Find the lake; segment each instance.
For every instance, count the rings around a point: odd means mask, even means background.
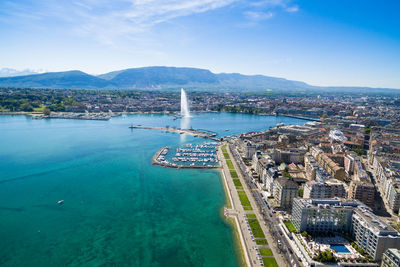
[[[202,169],[173,169],[152,165],[151,159],[156,151],[162,146],[178,147],[187,143],[200,143],[206,140],[178,134],[127,128],[131,125],[181,127],[181,121],[170,116],[157,114],[144,115],[124,115],[104,121],[50,119],[36,120],[23,116],[0,116],[0,265],[5,266],[237,266],[242,264],[234,230],[224,218],[221,212],[226,201],[222,182],[218,170]],[[281,122],[288,124],[303,124],[307,121],[294,118],[222,113],[195,114],[185,123],[186,127],[216,131],[220,136],[267,129]],[[64,200],[63,206],[58,204],[58,200]]]

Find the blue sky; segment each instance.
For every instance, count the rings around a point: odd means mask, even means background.
[[[159,65],[207,68],[214,72],[239,72],[245,74],[261,74],[303,81],[314,85],[363,86],[400,88],[400,1],[376,0],[191,0],[34,0],[0,1],[0,68],[29,69],[43,69],[49,71],[60,71],[77,69],[93,74],[97,74],[126,68]]]

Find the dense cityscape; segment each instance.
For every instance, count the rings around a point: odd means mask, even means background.
[[[5,0],[0,3],[0,117],[0,267],[254,267],[400,267],[400,0],[354,0],[59,0],[55,1]]]
[[[374,94],[370,96],[344,93],[333,93],[313,94],[298,96],[294,94],[248,93],[225,93],[199,92],[193,91],[191,95],[190,104],[191,110],[195,112],[208,112],[219,111],[239,113],[284,115],[323,120],[327,123],[362,124],[367,127],[378,126],[389,128],[400,128],[400,95]],[[149,112],[170,113],[178,112],[180,108],[180,91],[105,91],[81,90],[21,89],[10,89],[2,88],[0,92],[0,112],[4,113],[15,112],[41,112],[45,109],[52,112],[95,113]]]
[[[293,248],[295,255],[292,260],[306,263],[310,266],[322,266],[319,262],[336,262],[341,266],[370,266],[378,266],[376,262],[382,262],[382,266],[390,266],[391,261],[397,262],[398,249],[400,248],[399,222],[400,191],[399,130],[381,126],[369,126],[341,120],[337,122],[308,122],[304,126],[292,125],[280,125],[267,131],[243,134],[233,141],[230,147],[232,153],[238,153],[247,166],[243,168],[243,176],[256,185],[269,208],[261,207],[264,213],[279,213],[278,217],[283,227],[279,238],[287,238],[288,248],[282,249],[290,255]]]
[[[277,116],[281,115],[308,120],[304,125],[285,125],[281,123],[265,131],[244,133],[222,138],[218,150],[225,177],[231,177],[226,181],[233,207],[225,210],[225,215],[243,212],[250,236],[245,247],[249,249],[255,241],[254,249],[247,250],[249,261],[254,257],[253,265],[260,259],[261,266],[275,259],[278,265],[289,264],[312,266],[321,266],[332,261],[342,266],[387,266],[399,260],[400,238],[399,230],[400,194],[400,98],[396,96],[379,95],[363,96],[343,94],[277,95],[256,93],[252,94],[197,92],[190,92],[189,104],[192,113],[223,112]],[[3,114],[23,114],[37,118],[58,118],[102,120],[128,113],[163,113],[177,116],[181,108],[181,95],[174,91],[105,91],[26,89],[0,89],[0,109]],[[164,156],[158,154],[165,166],[178,166],[164,161]],[[246,231],[243,220],[237,226]],[[275,255],[272,259],[265,255]]]

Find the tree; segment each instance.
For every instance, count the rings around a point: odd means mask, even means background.
[[[358,156],[360,156],[364,155],[364,149],[360,148],[353,148],[352,151],[355,151],[353,152],[357,153]]]
[[[304,189],[303,188],[299,188],[298,191],[298,195],[299,197],[303,197],[304,191]]]
[[[327,250],[325,251],[319,252],[318,255],[313,258],[315,260],[321,262],[336,262],[337,260],[337,259],[333,254],[331,251]]]
[[[47,107],[46,106],[43,110],[43,114],[46,116],[49,116],[51,112],[49,108]]]
[[[28,112],[33,111],[33,107],[28,103],[25,103],[21,105],[20,108],[23,112],[24,111]]]

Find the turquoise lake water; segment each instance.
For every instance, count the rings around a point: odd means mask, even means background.
[[[180,121],[166,115],[123,115],[106,121],[68,120],[58,119],[36,120],[23,116],[0,116],[0,266],[239,266],[241,262],[232,227],[223,218],[221,211],[225,203],[223,185],[218,170],[178,170],[151,165],[151,158],[161,146],[177,147],[186,143],[204,142],[204,139],[157,131],[128,129],[131,123],[149,126],[180,126]],[[221,113],[195,114],[186,126],[215,131],[222,135],[266,129],[280,122],[288,124],[303,124],[307,121],[292,118]],[[65,203],[58,206],[57,201],[62,199]]]

